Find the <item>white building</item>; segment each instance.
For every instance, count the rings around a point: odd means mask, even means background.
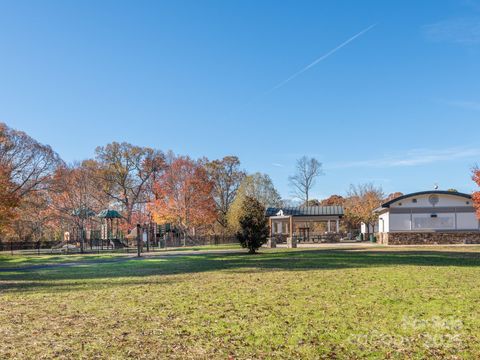
[[[379,231],[378,226],[378,222],[374,224],[374,228],[372,232],[372,226],[370,225],[368,225],[363,222],[361,224],[360,231],[364,236],[368,233],[373,234],[371,233],[376,233]]]
[[[463,193],[448,191],[425,191],[401,196],[385,203],[375,211],[379,214],[378,233],[378,242],[385,244],[446,244],[475,243],[480,242],[480,232],[479,221],[476,215],[471,196]]]

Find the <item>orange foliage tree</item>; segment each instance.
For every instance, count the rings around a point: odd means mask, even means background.
[[[345,198],[340,195],[333,194],[335,195],[332,195],[328,198],[325,199],[320,202],[320,205],[325,206],[336,206],[334,205],[340,206],[344,204],[345,202]]]
[[[17,207],[19,200],[13,190],[15,186],[10,180],[10,174],[8,170],[4,165],[0,169],[0,234],[8,227],[15,214],[15,208]]]
[[[33,238],[32,233],[38,239],[46,234],[43,219],[44,212],[52,175],[55,170],[62,162],[59,156],[48,146],[40,143],[23,132],[11,128],[0,122],[0,234],[2,238],[6,235],[11,238],[27,240]],[[34,219],[38,215],[40,219]]]
[[[473,200],[476,211],[477,216],[480,220],[480,191],[475,191],[472,195]],[[473,169],[472,174],[472,178],[475,183],[479,186],[480,186],[480,169],[478,166]]]
[[[386,197],[385,202],[390,201],[396,198],[405,195],[401,192],[395,192],[390,194]]]
[[[58,168],[53,176],[51,196],[51,209],[55,215],[54,219],[58,228],[67,225],[69,228],[74,227],[82,231],[82,235],[80,239],[82,252],[84,249],[84,242],[83,231],[89,221],[91,226],[91,218],[103,209],[108,205],[109,198],[102,189],[101,178],[95,173],[99,171],[93,160],[87,160],[81,163],[68,166],[65,165]]]
[[[164,154],[157,150],[151,148],[136,146],[125,142],[121,143],[113,142],[102,147],[97,147],[96,152],[96,161],[99,173],[103,183],[103,189],[110,199],[111,203],[116,203],[121,209],[128,228],[132,228],[136,220],[142,217],[142,213],[146,205],[151,200],[151,184],[156,178],[162,174],[165,164]]]
[[[349,223],[360,225],[363,221],[367,226],[367,237],[370,233],[370,229],[373,232],[375,225],[378,220],[378,215],[373,211],[380,206],[384,198],[383,190],[379,187],[375,187],[373,183],[365,183],[367,184],[351,185],[348,192],[348,196],[345,202],[345,217]]]
[[[216,219],[216,208],[214,199],[212,195],[213,185],[202,162],[193,160],[188,157],[179,156],[173,159],[166,172],[154,181],[153,188],[155,199],[150,205],[150,209],[152,213],[154,220],[159,223],[172,223],[183,232],[184,238],[193,234],[196,227],[213,224]]]

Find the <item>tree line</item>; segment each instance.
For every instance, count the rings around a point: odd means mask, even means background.
[[[248,174],[243,168],[238,156],[226,156],[220,159],[212,160],[205,158],[196,159],[156,149],[115,142],[96,148],[93,158],[71,164],[66,164],[51,147],[40,143],[25,133],[0,122],[0,238],[21,241],[62,240],[63,232],[73,227],[82,228],[87,215],[96,214],[105,209],[114,209],[120,212],[123,218],[121,229],[127,234],[138,223],[156,222],[173,224],[186,238],[208,233],[227,236],[240,232],[245,210],[250,204],[245,204],[246,199],[255,199],[262,208],[292,205],[292,201],[282,199],[269,176],[263,173]],[[385,199],[382,189],[371,184],[352,186],[345,197],[335,195],[323,200],[312,199],[311,194],[318,177],[324,174],[321,163],[317,159],[304,156],[297,161],[295,172],[289,179],[293,193],[298,200],[294,205],[339,205],[345,208],[345,224],[350,229],[358,228],[360,223],[373,224],[376,220],[371,211],[379,206]]]
[[[248,174],[241,166],[240,160],[235,156],[227,156],[218,160],[198,159],[150,148],[115,142],[96,148],[94,158],[71,164],[66,164],[52,148],[40,143],[23,132],[11,128],[1,122],[0,130],[0,239],[31,241],[61,239],[64,231],[74,227],[81,227],[87,214],[98,214],[101,210],[111,208],[120,212],[123,218],[121,226],[126,233],[140,223],[155,221],[159,223],[171,223],[186,237],[202,234],[230,235],[238,226],[240,205],[247,196],[253,196],[265,207],[282,205],[282,200],[271,179],[267,174],[258,173]]]

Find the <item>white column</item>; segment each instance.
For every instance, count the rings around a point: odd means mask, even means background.
[[[330,234],[331,230],[331,227],[330,220],[328,220],[327,225],[327,230]]]
[[[336,233],[339,233],[339,219],[337,219],[336,222]]]

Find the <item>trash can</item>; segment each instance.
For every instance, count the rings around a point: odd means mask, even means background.
[[[376,237],[372,234],[370,234],[370,240],[369,238],[370,242],[375,243],[376,241]]]

